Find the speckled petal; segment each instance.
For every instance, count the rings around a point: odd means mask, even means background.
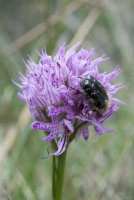
[[[62,136],[59,140],[57,144],[58,150],[57,151],[53,153],[49,153],[50,156],[54,155],[57,156],[62,154],[65,150],[67,145],[67,141],[68,137],[66,136]]]

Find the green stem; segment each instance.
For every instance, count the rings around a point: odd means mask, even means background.
[[[52,190],[53,200],[62,200],[63,184],[64,180],[64,176],[65,166],[66,157],[67,149],[64,153],[58,156],[53,156],[53,166],[52,181]]]
[[[53,200],[62,200],[63,185],[64,179],[65,163],[66,160],[67,148],[66,151],[60,155],[58,156],[53,156],[53,163],[52,167],[53,165],[52,182],[52,192]],[[80,124],[79,124],[74,131],[71,137],[70,138],[69,143],[71,143],[74,139],[76,135],[79,128],[80,128],[88,122],[84,122]],[[52,143],[53,148],[55,149],[55,143]]]
[[[55,187],[56,173],[56,161],[55,156],[53,156],[53,160],[52,171],[52,192],[53,200],[55,200],[55,192],[56,194]]]

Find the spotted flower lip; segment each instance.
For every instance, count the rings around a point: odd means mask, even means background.
[[[27,103],[32,116],[35,121],[31,125],[32,130],[40,130],[45,132],[44,142],[50,143],[54,141],[56,145],[56,151],[48,154],[57,156],[63,153],[72,138],[78,139],[81,134],[86,141],[88,139],[90,126],[94,126],[97,136],[106,132],[112,132],[112,129],[104,129],[104,122],[112,116],[117,110],[121,101],[114,97],[117,91],[123,87],[121,84],[112,85],[111,81],[117,77],[121,73],[122,69],[116,66],[115,70],[110,73],[104,72],[100,74],[99,69],[100,65],[108,58],[104,55],[95,59],[93,57],[95,53],[95,48],[88,51],[82,48],[78,51],[79,44],[74,45],[67,51],[64,43],[59,49],[55,57],[49,56],[44,48],[39,55],[40,58],[38,63],[35,63],[30,57],[25,63],[29,73],[25,76],[20,73],[21,85],[17,84],[23,93],[18,93],[19,97]],[[80,83],[81,79],[90,75],[102,85],[108,97],[108,107],[102,115],[98,115],[96,111],[93,110],[93,104],[84,94],[83,89]]]

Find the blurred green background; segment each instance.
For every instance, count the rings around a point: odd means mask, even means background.
[[[32,120],[30,115],[24,103],[19,100],[16,94],[19,89],[12,83],[12,79],[19,82],[18,75],[18,71],[25,73],[25,68],[23,63],[23,59],[27,59],[28,54],[37,62],[38,58],[35,52],[46,46],[48,53],[54,54],[61,43],[66,41],[70,46],[81,39],[82,46],[89,50],[92,46],[96,48],[96,57],[105,53],[110,57],[109,61],[105,62],[101,69],[108,71],[112,71],[116,65],[120,65],[124,71],[116,81],[125,84],[126,88],[122,89],[117,95],[126,105],[121,106],[118,112],[107,122],[106,126],[115,130],[113,134],[105,134],[99,137],[95,136],[93,129],[90,129],[90,139],[86,143],[81,137],[77,143],[73,142],[68,152],[63,199],[66,200],[127,200],[134,200],[134,132],[134,120],[134,65],[134,0],[123,0],[76,0],[48,0],[39,0],[20,1],[14,0],[8,1],[0,0],[0,200],[45,200],[51,200],[51,158],[41,161],[41,157],[46,155],[46,145],[41,140],[41,133],[32,132],[29,127]]]

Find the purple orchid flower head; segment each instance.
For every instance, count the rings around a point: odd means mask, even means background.
[[[112,129],[104,129],[104,122],[111,117],[113,113],[117,111],[121,101],[114,97],[118,90],[123,87],[119,84],[114,85],[110,82],[117,77],[122,70],[118,67],[110,73],[105,72],[101,73],[99,71],[100,64],[107,59],[104,55],[96,59],[93,58],[95,52],[95,48],[88,51],[83,48],[77,51],[79,44],[75,45],[67,51],[64,43],[58,51],[55,57],[50,57],[43,48],[42,53],[39,53],[40,58],[38,63],[35,63],[30,57],[25,63],[29,73],[25,77],[20,73],[21,83],[20,88],[23,93],[19,93],[19,97],[27,103],[34,121],[31,125],[31,129],[44,131],[45,136],[42,140],[50,144],[54,142],[56,147],[55,151],[51,152],[49,150],[49,155],[55,155],[57,156],[61,154],[65,151],[68,144],[74,139],[78,139],[81,134],[86,141],[89,136],[89,126],[94,126],[97,135],[99,135],[108,132],[112,132]]]

